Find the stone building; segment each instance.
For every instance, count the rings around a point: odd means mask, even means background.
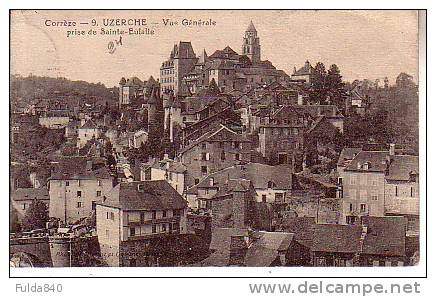
[[[263,157],[266,158],[271,165],[282,164],[289,164],[295,169],[301,168],[303,160],[304,134],[306,126],[306,118],[295,111],[294,107],[288,106],[283,106],[273,113],[269,118],[268,123],[262,124],[259,127],[259,150]]]
[[[113,178],[108,170],[105,166],[104,160],[92,159],[88,160],[82,157],[66,157],[61,159],[53,165],[52,173],[48,183],[49,193],[50,198],[49,211],[50,217],[58,218],[62,221],[71,224],[81,219],[89,216],[91,212],[95,207],[95,203],[101,200],[104,194],[113,188]]]
[[[99,127],[90,119],[83,124],[83,125],[78,128],[78,131],[77,146],[79,149],[85,146],[87,142],[93,139],[96,139],[100,137],[101,131]]]
[[[161,90],[160,90],[162,94],[166,93],[170,91],[176,96],[182,91],[182,78],[192,70],[197,61],[197,58],[190,42],[186,42],[180,41],[179,43],[174,45],[173,50],[171,51],[169,59],[163,62],[160,68],[160,76]]]
[[[186,166],[187,170],[186,185],[191,186],[198,183],[201,179],[209,174],[233,165],[250,162],[251,154],[251,143],[249,139],[223,125],[220,125],[214,129],[207,132],[185,147],[179,153],[179,158],[182,164]]]
[[[104,196],[103,200],[97,204],[96,215],[98,240],[103,258],[109,266],[159,266],[166,259],[160,260],[163,250],[156,252],[154,248],[166,249],[170,246],[175,249],[180,234],[185,234],[187,230],[186,223],[186,203],[180,194],[171,187],[166,181],[160,180],[156,181],[145,181],[125,183],[120,183]],[[165,245],[159,247],[159,239],[167,240]]]

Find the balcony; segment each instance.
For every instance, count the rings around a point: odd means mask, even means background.
[[[170,223],[176,223],[180,222],[180,216],[171,216],[173,217],[168,217],[152,219],[146,219],[142,221],[131,221],[127,223],[128,228],[129,227],[145,225],[151,224]]]

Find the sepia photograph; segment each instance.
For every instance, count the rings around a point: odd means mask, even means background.
[[[426,265],[420,261],[421,217],[427,194],[420,189],[420,149],[426,135],[420,135],[420,105],[426,98],[420,96],[420,24],[426,15],[416,10],[11,10],[10,14],[9,125],[9,261],[12,273],[24,268],[184,267],[191,269],[206,269],[212,267],[286,267],[293,269],[324,267],[366,267],[369,275],[381,268]],[[42,274],[50,269],[34,269]]]

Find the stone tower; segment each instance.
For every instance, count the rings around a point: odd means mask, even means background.
[[[151,94],[147,102],[148,130],[149,134],[154,132],[157,124],[158,124],[158,114],[159,88],[157,87],[153,87]]]
[[[122,101],[126,100],[123,98],[124,87],[126,84],[126,79],[123,77],[122,77],[119,83],[119,105],[120,107],[125,103]]]
[[[250,21],[250,24],[245,32],[245,35],[243,39],[242,52],[242,54],[248,56],[253,64],[259,63],[261,60],[261,50],[259,38],[257,36],[257,31],[254,26],[252,21]]]

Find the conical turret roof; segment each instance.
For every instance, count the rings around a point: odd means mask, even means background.
[[[257,32],[256,27],[255,29],[254,25],[252,21],[250,21],[250,23],[246,31],[249,32]]]

